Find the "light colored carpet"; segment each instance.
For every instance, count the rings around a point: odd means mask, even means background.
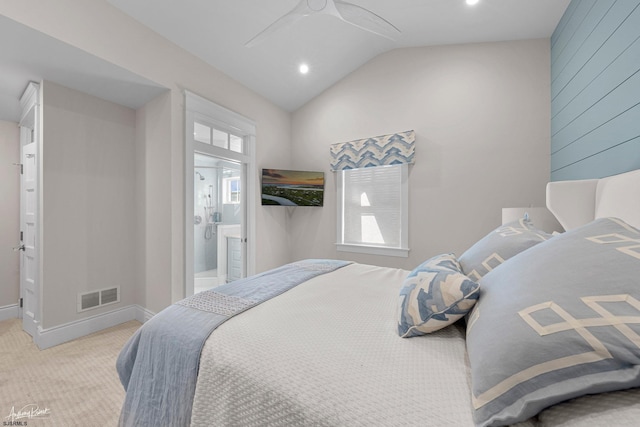
[[[116,426],[124,395],[115,367],[117,355],[130,336],[142,325],[138,321],[133,321],[45,350],[38,350],[28,334],[22,331],[21,320],[11,319],[0,323],[0,421],[5,422],[13,407],[16,412],[27,405],[36,405],[42,410],[47,407],[50,413],[43,419],[21,419],[31,427],[78,426]]]

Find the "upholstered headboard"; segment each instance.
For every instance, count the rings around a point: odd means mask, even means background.
[[[634,227],[640,228],[640,170],[629,172],[600,179],[551,182],[547,184],[546,203],[548,208],[556,217],[565,230],[570,230],[602,217],[618,217]]]

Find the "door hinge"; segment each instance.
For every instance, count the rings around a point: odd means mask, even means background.
[[[23,308],[23,299],[22,296],[19,300],[19,308]]]
[[[13,165],[18,166],[20,166],[20,173],[22,176],[23,172],[23,164],[19,163],[13,163]]]

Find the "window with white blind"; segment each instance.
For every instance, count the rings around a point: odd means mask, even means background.
[[[344,170],[338,172],[338,225],[337,248],[341,251],[356,252],[404,257],[408,257],[408,164],[396,165]]]

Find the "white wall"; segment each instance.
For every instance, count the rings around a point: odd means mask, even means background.
[[[1,3],[1,14],[167,87],[170,91],[136,112],[134,129],[133,170],[129,179],[136,208],[131,214],[138,226],[132,235],[136,243],[131,257],[140,263],[131,274],[135,278],[134,301],[156,312],[184,294],[184,88],[256,121],[257,125],[256,168],[291,168],[325,170],[327,179],[324,209],[296,210],[292,215],[285,209],[262,209],[257,191],[257,272],[294,260],[309,257],[347,258],[335,250],[335,180],[328,167],[328,144],[409,129],[417,132],[417,163],[411,170],[410,232],[411,258],[403,259],[366,256],[349,256],[356,261],[410,268],[428,256],[445,251],[459,252],[499,223],[502,206],[543,205],[545,185],[549,176],[549,40],[543,40],[405,49],[393,51],[376,58],[294,113],[293,117],[214,68],[177,47],[102,0],[60,0],[53,2],[27,0]]]
[[[135,144],[134,171],[135,169],[135,202],[136,206],[135,229],[135,247],[136,251],[135,292],[134,300],[142,307],[146,307],[146,291],[147,287],[146,270],[147,266],[146,259],[146,248],[147,238],[146,225],[147,211],[146,188],[147,184],[146,173],[146,144],[147,116],[146,111],[149,106],[159,101],[158,98],[136,111]]]
[[[171,186],[171,175],[167,172],[171,171],[171,97],[169,92],[157,97],[136,112],[136,184],[137,224],[136,231],[138,258],[137,273],[137,304],[153,312],[158,312],[171,303],[171,263],[167,261],[171,260],[171,195],[168,190]]]
[[[453,251],[459,254],[479,238],[500,224],[502,207],[525,206],[544,206],[544,187],[549,178],[550,100],[549,39],[537,40],[399,49],[380,55],[295,112],[292,120],[293,165],[300,169],[325,171],[326,181],[325,206],[320,209],[298,209],[292,214],[290,242],[292,257],[296,259],[315,257],[351,259],[360,262],[411,269],[424,260],[439,253]],[[329,171],[329,144],[397,132],[412,129],[416,130],[416,164],[410,168],[410,258],[398,258],[348,254],[335,251],[336,209],[335,175]]]
[[[0,308],[17,303],[19,296],[19,252],[14,252],[10,249],[19,245],[19,195],[20,181],[19,168],[11,163],[20,163],[19,134],[18,124],[13,122],[0,121],[0,157],[1,161],[0,168]]]
[[[137,295],[144,295],[155,300],[150,309],[155,311],[184,295],[184,89],[193,92],[255,121],[257,126],[256,167],[288,168],[291,162],[290,145],[291,115],[212,67],[176,46],[115,8],[104,0],[59,0],[55,2],[43,2],[36,0],[25,0],[18,2],[3,2],[0,6],[0,13],[16,21],[99,57],[168,88],[170,92],[162,102],[167,111],[162,115],[163,121],[153,120],[162,130],[162,135],[150,129],[137,130],[136,166],[145,165],[147,169],[144,173],[145,183],[132,183],[138,193],[145,191],[144,213],[136,212],[136,217],[145,223],[146,230],[137,235],[145,249],[137,248],[144,260],[146,275],[138,269],[136,277],[145,281],[145,290],[140,290]],[[257,238],[257,271],[263,271],[289,261],[290,254],[286,231],[287,219],[285,211],[265,210],[258,208],[255,223]],[[148,138],[142,148],[139,138]],[[137,171],[136,178],[140,178],[143,172]],[[260,203],[258,191],[255,203]],[[259,186],[259,177],[254,184]],[[147,252],[152,247],[154,254]]]
[[[46,81],[41,85],[43,104],[43,187],[42,272],[42,325],[44,329],[129,305],[134,304],[136,253],[135,226],[136,214],[135,147],[136,114],[134,110]],[[121,286],[120,303],[80,313],[76,309],[78,293],[107,288]]]

